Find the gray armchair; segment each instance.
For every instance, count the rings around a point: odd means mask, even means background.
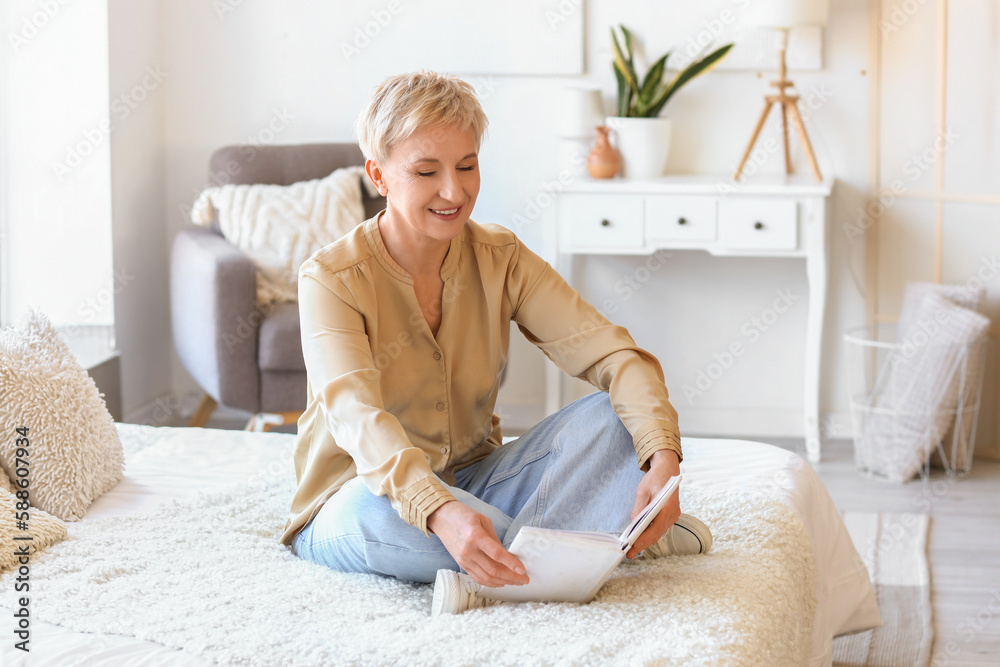
[[[204,426],[218,404],[253,412],[246,430],[261,430],[296,422],[306,406],[306,374],[301,345],[298,304],[284,303],[265,308],[257,307],[255,272],[251,260],[223,237],[216,220],[210,228],[188,227],[177,234],[172,245],[170,272],[171,319],[174,342],[180,361],[205,392],[189,426]],[[326,176],[338,168],[365,163],[362,152],[353,142],[320,144],[222,147],[212,155],[209,166],[210,184],[287,184]],[[373,216],[385,206],[384,197],[369,198],[362,188],[366,216]]]

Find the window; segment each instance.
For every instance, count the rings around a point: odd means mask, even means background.
[[[107,6],[105,2],[70,3],[65,0],[5,0],[0,6],[0,28],[4,37],[0,57],[0,319],[3,326],[18,321],[29,307],[39,307],[57,327],[78,327],[81,332],[112,328],[113,320],[113,277],[111,212]]]

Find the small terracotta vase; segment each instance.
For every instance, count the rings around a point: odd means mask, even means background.
[[[605,125],[596,126],[597,136],[587,157],[587,170],[593,178],[601,179],[612,178],[620,171],[622,161],[619,151],[610,144],[609,137],[609,127]]]

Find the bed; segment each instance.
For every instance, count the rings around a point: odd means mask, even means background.
[[[770,445],[746,440],[685,438],[681,505],[711,525],[716,542],[710,554],[624,562],[591,604],[528,603],[487,608],[444,619],[429,617],[431,587],[367,575],[341,574],[297,558],[276,541],[295,482],[291,459],[295,435],[196,428],[153,427],[118,423],[126,464],[124,480],[92,504],[82,522],[68,523],[69,538],[32,557],[31,659],[6,639],[0,649],[0,664],[33,666],[101,665],[340,664],[790,664],[831,665],[833,636],[874,627],[881,623],[869,577],[827,492],[812,468],[799,455]],[[3,577],[5,615],[13,608],[10,574]]]

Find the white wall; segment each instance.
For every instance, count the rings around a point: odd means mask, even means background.
[[[1000,459],[1000,441],[997,437],[1000,411],[1000,356],[997,349],[996,323],[1000,313],[1000,79],[1000,1],[976,0],[948,4],[947,32],[942,35],[939,3],[913,6],[882,0],[881,58],[883,65],[879,142],[882,213],[873,204],[869,220],[877,216],[875,241],[868,250],[877,256],[879,271],[869,277],[878,321],[893,321],[900,311],[904,286],[909,281],[932,281],[939,260],[942,282],[972,289],[985,288],[984,312],[994,322],[988,346],[976,445],[977,453]]]
[[[808,288],[802,260],[762,260],[742,258],[716,258],[700,252],[675,252],[655,277],[625,303],[612,319],[628,328],[639,345],[652,351],[660,360],[684,431],[685,411],[702,433],[800,434],[804,337]],[[841,229],[865,200],[869,176],[867,172],[867,3],[857,0],[831,2],[830,23],[825,27],[822,71],[789,71],[807,108],[806,123],[823,172],[837,178],[831,209],[828,306],[826,312],[820,409],[827,416],[824,426],[846,437],[847,388],[839,337],[844,328],[864,323],[864,298],[857,284],[863,283],[864,261],[862,244],[850,244]],[[691,83],[669,103],[663,114],[674,119],[668,171],[732,174],[752,132],[774,73],[715,70]],[[614,107],[614,87],[609,65],[608,26],[635,16],[639,1],[589,4],[588,55],[592,81],[604,88],[607,110]],[[613,294],[612,285],[644,262],[645,258],[586,259],[577,264],[577,275],[585,275],[587,295],[597,304]],[[686,384],[694,385],[697,377],[734,340],[747,344],[747,351],[703,395],[686,398],[680,389]],[[776,290],[787,290],[800,301],[754,342],[741,333],[742,325],[772,304]],[[764,146],[769,137],[781,146],[779,116],[773,111],[756,146]],[[758,173],[781,173],[784,164],[779,150],[758,166]],[[809,172],[799,144],[792,137],[792,160],[796,171]],[[673,30],[693,35],[713,29],[703,19]],[[728,2],[724,9],[745,3]],[[852,280],[851,267],[861,278]],[[579,392],[589,391],[580,383]]]
[[[168,179],[163,129],[164,97],[172,79],[163,66],[161,40],[168,37],[161,32],[160,4],[154,0],[108,0],[110,110],[117,123],[111,135],[112,203],[114,249],[116,342],[121,354],[123,411],[130,422],[139,407],[169,396],[174,384],[168,284],[168,234],[165,227],[167,205],[165,196]],[[142,421],[152,424],[168,423],[164,418]]]
[[[123,131],[116,139],[116,225],[121,212],[122,227],[116,231],[116,265],[129,257],[147,257],[137,273],[151,284],[134,290],[118,309],[119,328],[133,327],[128,336],[135,346],[124,360],[127,413],[146,407],[168,388],[186,396],[197,390],[168,343],[167,254],[173,235],[186,224],[185,209],[205,184],[210,153],[223,144],[253,141],[277,114],[291,119],[273,141],[283,143],[351,140],[350,126],[372,87],[388,74],[366,66],[365,50],[347,63],[339,45],[352,39],[357,24],[344,23],[334,3],[309,0],[296,3],[173,0],[161,3],[159,16],[153,9],[125,9],[125,2],[112,2],[112,17],[136,22],[131,31],[113,31],[113,88],[128,85],[146,64],[161,62],[168,78],[162,87],[162,110],[154,103],[136,110],[134,144]],[[685,408],[795,411],[801,407],[801,350],[806,310],[804,301],[753,347],[698,405],[688,405],[679,389],[709,362],[718,342],[738,337],[741,323],[767,306],[777,288],[807,294],[802,262],[714,258],[692,251],[678,254],[613,319],[629,328],[638,342],[660,358],[684,428]],[[807,122],[823,170],[839,179],[832,205],[830,283],[823,360],[822,413],[845,413],[847,404],[839,334],[845,327],[863,323],[863,299],[850,274],[864,270],[861,244],[850,245],[839,229],[863,203],[867,188],[867,4],[862,0],[834,0],[824,38],[824,70],[791,73],[805,99],[818,107]],[[633,16],[639,3],[587,2],[585,76],[472,76],[492,125],[482,152],[483,188],[474,218],[508,225],[557,174],[553,91],[557,86],[592,83],[604,88],[608,111],[613,105],[607,26],[622,16]],[[748,139],[773,73],[719,70],[691,83],[666,107],[676,126],[669,170],[731,173]],[[538,418],[543,397],[543,356],[517,335],[499,411],[513,420]],[[638,259],[608,258],[579,265],[595,295],[631,270]],[[522,237],[535,249],[545,253],[552,208],[536,223],[519,229]],[[399,31],[420,7],[403,2],[394,24]],[[392,47],[387,32],[375,38],[369,49]],[[470,3],[469,30],[483,30]],[[671,0],[679,22],[684,20],[684,2]],[[781,171],[777,154],[760,170]],[[806,167],[795,144],[792,158],[800,171]],[[699,19],[685,28],[693,35],[706,27]],[[420,52],[413,52],[411,70],[421,67]],[[772,122],[764,136],[779,137]],[[383,2],[367,2],[371,10],[383,9]],[[162,141],[155,132],[162,112]],[[221,17],[215,8],[231,6]],[[652,27],[638,24],[638,35]]]

